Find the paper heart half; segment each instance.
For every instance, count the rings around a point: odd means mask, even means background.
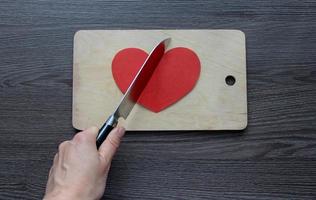
[[[154,112],[159,112],[173,104],[189,93],[194,87],[200,75],[200,62],[198,56],[190,49],[181,47],[177,47],[166,52],[160,62],[153,74],[146,87],[139,98],[137,103]],[[127,48],[119,51],[115,56],[112,62],[112,71],[113,77],[117,85],[122,92],[125,93],[128,87],[146,59],[148,55],[145,51],[137,48]]]

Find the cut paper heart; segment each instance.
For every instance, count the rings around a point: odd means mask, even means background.
[[[182,47],[178,47],[167,51],[162,58],[154,73],[139,98],[137,103],[150,110],[157,113],[172,105],[188,94],[195,86],[200,74],[200,61],[197,55],[190,49]],[[145,51],[137,48],[126,48],[118,52],[113,59],[112,64],[112,71],[113,77],[117,85],[124,94],[128,88],[128,87],[146,59],[148,55]]]

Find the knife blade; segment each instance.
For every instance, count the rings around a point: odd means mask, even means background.
[[[164,54],[169,43],[171,39],[167,38],[157,44],[153,49],[137,73],[121,100],[119,104],[113,113],[109,117],[105,122],[99,131],[96,141],[97,148],[99,148],[113,128],[115,128],[117,124],[120,117],[127,119],[128,116],[141,95],[146,86],[159,63]]]

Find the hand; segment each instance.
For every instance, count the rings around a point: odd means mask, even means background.
[[[75,135],[73,139],[69,141],[66,141],[60,144],[58,152],[54,158],[53,165],[50,170],[44,198],[46,200],[52,199],[56,200],[63,199],[82,199],[89,200],[100,199],[104,193],[107,177],[112,159],[116,151],[125,132],[124,128],[120,127],[112,130],[98,150],[96,147],[96,137],[98,132],[98,128],[92,127]]]

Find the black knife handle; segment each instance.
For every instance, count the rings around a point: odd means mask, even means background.
[[[106,138],[111,131],[115,128],[117,124],[117,120],[115,119],[113,115],[111,115],[108,119],[103,125],[99,131],[99,132],[96,139],[96,144],[98,150],[99,148]]]
[[[100,130],[97,137],[96,142],[97,149],[99,149],[99,148],[103,142],[106,138],[108,134],[112,131],[114,127],[105,123]]]

